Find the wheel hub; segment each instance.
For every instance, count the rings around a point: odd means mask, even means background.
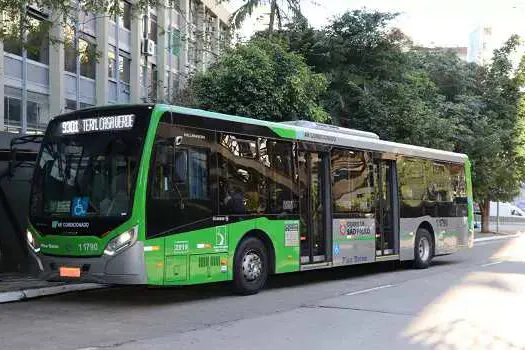
[[[430,255],[430,243],[427,237],[421,237],[418,248],[419,258],[423,261],[427,261]]]
[[[245,278],[249,281],[253,281],[257,279],[261,276],[262,266],[262,262],[260,257],[257,253],[253,251],[249,251],[244,255],[242,265],[243,274]]]

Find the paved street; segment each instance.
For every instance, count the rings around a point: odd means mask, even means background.
[[[404,264],[397,266],[390,264],[355,267],[273,277],[268,288],[257,295],[246,297],[232,296],[224,284],[186,288],[116,288],[67,294],[22,302],[0,305],[0,349],[106,349],[298,349],[387,348],[391,349],[422,348],[472,349],[487,348],[525,348],[522,313],[525,308],[525,241],[523,237],[478,243],[473,249],[455,255],[437,258],[430,270],[411,270]]]

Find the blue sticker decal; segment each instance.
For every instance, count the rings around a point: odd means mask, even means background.
[[[72,201],[72,204],[71,213],[73,217],[79,217],[86,216],[87,214],[89,199],[88,197],[74,197]]]
[[[334,254],[335,256],[339,256],[340,252],[340,249],[339,244],[334,244]]]

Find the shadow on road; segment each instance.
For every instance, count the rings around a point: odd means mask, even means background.
[[[115,286],[105,289],[66,294],[54,297],[65,303],[92,303],[102,305],[107,304],[113,307],[145,306],[183,303],[222,297],[234,297],[230,282],[222,282],[190,286]],[[383,262],[375,264],[368,264],[301,272],[270,276],[265,290],[275,290],[293,287],[299,287],[332,281],[356,279],[365,276],[369,276],[398,270],[411,269],[411,262]],[[456,264],[456,261],[449,261],[435,260],[433,264],[439,266]]]

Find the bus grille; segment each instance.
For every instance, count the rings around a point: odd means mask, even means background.
[[[218,256],[201,256],[198,261],[198,265],[200,268],[204,267],[213,266],[217,267],[220,266],[220,257]]]

